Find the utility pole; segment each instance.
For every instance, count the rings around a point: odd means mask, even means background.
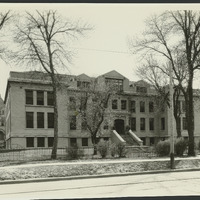
[[[173,101],[173,89],[172,74],[172,66],[170,63],[170,134],[171,132],[170,137],[170,168],[173,169],[175,168],[174,157],[174,119],[173,119],[174,117],[173,112],[174,108]]]

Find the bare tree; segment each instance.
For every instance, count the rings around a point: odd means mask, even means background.
[[[142,79],[146,81],[152,86],[153,86],[156,92],[156,96],[154,96],[154,99],[157,107],[157,111],[161,112],[163,105],[168,105],[168,107],[170,107],[169,98],[169,87],[167,90],[167,85],[169,84],[169,80],[168,67],[163,66],[159,68],[159,64],[152,56],[147,59],[147,64],[142,65],[138,66],[136,70],[136,74]],[[180,107],[180,101],[181,91],[179,85],[174,84],[176,82],[174,79],[173,84],[174,91],[173,94],[174,112],[173,110],[175,120],[176,122],[176,126],[177,136],[181,138],[181,128],[180,117],[182,113]]]
[[[0,30],[1,36],[0,34],[1,39],[3,36],[2,36],[3,34],[2,33],[4,32],[3,28],[5,27],[10,20],[10,19],[12,16],[10,13],[12,12],[8,11],[4,13],[0,13]],[[0,58],[4,60],[5,60],[5,55],[7,51],[7,47],[3,44],[2,46],[1,44],[0,51]]]
[[[86,24],[82,24],[78,21],[79,22],[73,22],[69,20],[65,20],[60,17],[56,11],[50,11],[40,12],[38,11],[34,14],[27,12],[20,24],[17,27],[16,34],[14,38],[15,43],[18,45],[17,51],[15,53],[15,60],[17,60],[19,64],[25,64],[32,67],[36,66],[42,71],[46,72],[49,76],[51,80],[51,85],[53,89],[54,109],[54,141],[53,145],[51,158],[56,160],[57,154],[58,132],[58,124],[57,93],[59,81],[59,77],[57,75],[58,68],[67,67],[68,62],[71,61],[71,53],[68,47],[69,43],[72,39],[76,39],[86,31],[92,29]]]
[[[82,121],[85,125],[88,131],[90,132],[92,141],[94,148],[94,156],[97,152],[97,150],[96,145],[98,141],[97,135],[103,122],[105,118],[110,116],[111,111],[109,109],[108,103],[111,96],[115,94],[116,90],[115,86],[109,85],[111,84],[105,84],[107,85],[97,83],[97,80],[93,80],[95,81],[92,81],[90,86],[87,88],[82,89],[81,93],[79,97],[80,101],[79,113],[81,117]]]
[[[169,62],[173,69],[174,75],[178,83],[180,89],[184,96],[186,104],[186,111],[187,127],[189,139],[189,143],[188,156],[195,156],[194,145],[194,118],[193,95],[193,81],[195,72],[200,68],[200,63],[199,59],[200,55],[200,13],[198,12],[187,10],[182,11],[167,11],[159,16],[154,16],[149,20],[147,22],[148,29],[145,32],[143,36],[144,39],[138,40],[138,42],[132,42],[131,45],[136,51],[143,51],[146,56],[150,52],[155,54],[153,55],[160,55],[164,61],[164,63]],[[182,66],[178,68],[176,66],[177,52],[182,55],[182,62]],[[180,74],[178,70],[186,70],[183,78]],[[180,59],[181,57],[177,57]]]

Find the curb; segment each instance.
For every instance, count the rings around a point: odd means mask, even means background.
[[[59,181],[70,180],[84,179],[101,178],[117,177],[122,176],[142,175],[153,174],[169,173],[180,172],[181,172],[200,171],[200,168],[188,168],[184,169],[172,169],[166,170],[150,171],[132,172],[127,173],[113,174],[109,174],[91,175],[71,176],[67,177],[61,177],[43,178],[28,179],[14,180],[10,180],[0,181],[0,185],[7,184],[15,184],[26,183],[43,182]]]

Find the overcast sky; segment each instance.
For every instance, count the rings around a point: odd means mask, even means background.
[[[139,59],[135,56],[130,54],[127,43],[127,37],[131,36],[140,35],[145,28],[145,24],[144,21],[150,16],[161,12],[167,9],[171,10],[184,9],[196,9],[200,10],[200,4],[22,4],[18,3],[14,4],[6,4],[0,3],[0,12],[3,12],[7,10],[12,10],[21,13],[27,10],[31,12],[36,9],[39,10],[44,10],[53,9],[58,11],[63,16],[73,20],[80,19],[94,26],[94,30],[89,33],[86,37],[80,39],[71,46],[76,50],[76,55],[73,59],[73,64],[69,65],[70,72],[67,71],[63,72],[77,75],[83,73],[84,73],[90,76],[96,76],[113,70],[117,71],[132,81],[138,80],[138,78],[134,72],[135,67],[140,64]],[[13,65],[7,65],[2,61],[0,61],[0,95],[4,98],[7,81],[10,71],[20,71],[25,70]]]

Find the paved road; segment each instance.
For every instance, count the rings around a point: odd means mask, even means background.
[[[0,199],[4,200],[9,199],[37,199],[35,198],[42,199],[65,198],[86,198],[109,197],[152,196],[165,196],[188,195],[200,195],[200,171],[194,172],[178,172],[157,174],[139,175],[116,177],[103,178],[87,179],[71,180],[61,181],[33,183],[26,183],[6,185],[0,185]]]

